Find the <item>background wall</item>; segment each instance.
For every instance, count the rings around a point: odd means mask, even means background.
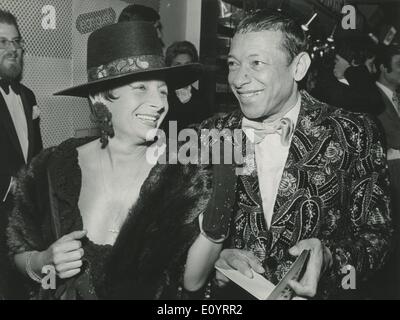
[[[166,46],[166,48],[175,41],[187,40],[191,42],[199,49],[200,39],[201,17],[201,0],[160,0],[160,8],[159,12],[161,17],[161,22],[163,26],[163,33],[164,35],[163,40]]]
[[[193,42],[198,48],[200,33],[200,21],[187,17],[198,14],[200,0],[194,0],[46,0],[0,0],[0,8],[10,11],[17,17],[22,35],[26,41],[26,45],[23,83],[34,91],[41,111],[41,128],[45,147],[55,145],[71,137],[92,134],[95,126],[90,119],[90,110],[86,99],[67,97],[54,97],[53,93],[71,86],[86,82],[86,47],[89,34],[101,26],[115,22],[123,8],[132,3],[145,5],[151,7],[160,12],[162,22],[164,26],[164,40],[167,46],[174,41],[187,39]],[[43,29],[42,22],[49,12],[41,12],[45,6],[52,6],[55,10],[56,25],[54,29]]]

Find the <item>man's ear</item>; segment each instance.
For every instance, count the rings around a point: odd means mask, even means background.
[[[293,62],[294,63],[295,63],[293,71],[294,75],[293,73],[294,80],[298,82],[302,80],[305,76],[311,64],[311,59],[308,53],[306,52],[302,52],[296,56]]]

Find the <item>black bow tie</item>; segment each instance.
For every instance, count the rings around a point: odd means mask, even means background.
[[[9,81],[4,79],[0,79],[0,86],[7,95],[10,93],[10,88],[17,94],[21,93],[20,92],[19,87],[17,82],[13,81]]]

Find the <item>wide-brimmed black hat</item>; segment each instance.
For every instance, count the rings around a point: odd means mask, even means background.
[[[133,21],[131,22],[122,22],[106,26],[95,31],[88,37],[87,58],[87,64],[88,82],[80,85],[57,92],[55,95],[86,97],[91,93],[105,90],[122,85],[136,80],[143,79],[161,78],[165,80],[168,86],[173,89],[182,88],[198,80],[202,72],[202,65],[198,63],[194,63],[183,65],[170,67],[166,67],[160,42],[157,36],[157,33],[152,23],[141,21]]]

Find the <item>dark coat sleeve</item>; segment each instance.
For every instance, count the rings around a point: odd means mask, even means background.
[[[368,281],[373,274],[384,266],[391,247],[393,229],[392,225],[390,201],[389,180],[385,146],[382,132],[370,117],[358,114],[359,126],[359,153],[347,181],[349,191],[345,202],[347,207],[348,222],[342,231],[344,237],[337,236],[323,240],[330,250],[333,258],[333,264],[328,276],[323,280],[323,286],[328,284],[324,280],[331,282],[328,286],[330,291],[335,292],[334,288],[342,289],[342,281],[347,272],[347,266],[355,271],[357,281]]]
[[[21,170],[18,176],[17,190],[15,197],[15,206],[9,218],[9,224],[7,230],[7,238],[10,256],[28,251],[41,251],[47,249],[47,244],[42,227],[44,223],[46,209],[44,205],[48,203],[47,192],[48,189],[46,175],[47,161],[53,149],[46,149],[33,159],[30,165],[26,168]]]

